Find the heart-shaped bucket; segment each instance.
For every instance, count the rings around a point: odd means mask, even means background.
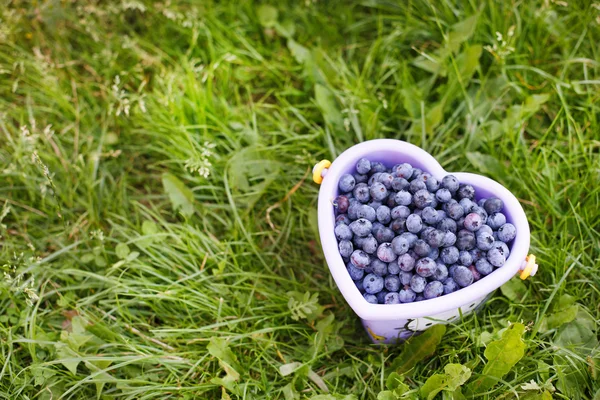
[[[528,222],[524,211],[516,197],[507,189],[493,180],[480,175],[462,172],[446,172],[432,156],[421,148],[403,141],[388,139],[378,139],[360,143],[346,150],[331,163],[325,161],[316,165],[312,175],[316,183],[321,183],[318,200],[318,227],[323,251],[332,276],[345,299],[361,320],[371,339],[376,343],[394,343],[403,340],[436,324],[452,322],[472,312],[484,303],[495,290],[521,271],[522,279],[535,274],[537,267],[534,256],[528,256],[530,241],[530,232]],[[372,161],[381,162],[387,167],[406,162],[427,172],[439,180],[449,174],[454,174],[461,184],[470,184],[476,189],[476,201],[481,198],[496,197],[503,201],[505,218],[516,227],[516,236],[510,247],[510,255],[503,266],[469,286],[452,293],[435,298],[414,303],[398,304],[370,304],[365,300],[348,273],[345,263],[339,253],[337,240],[334,234],[335,220],[335,210],[332,203],[338,194],[338,183],[341,176],[346,173],[354,173],[357,161],[364,157]]]

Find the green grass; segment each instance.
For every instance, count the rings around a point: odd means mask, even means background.
[[[532,252],[538,256],[541,271],[514,291],[497,292],[481,313],[450,326],[435,354],[406,374],[406,383],[415,391],[448,363],[460,363],[481,374],[487,340],[513,321],[527,324],[525,355],[500,382],[477,398],[548,398],[520,386],[532,380],[542,385],[549,379],[557,399],[599,399],[598,321],[600,317],[600,53],[600,6],[572,1],[519,2],[323,1],[277,3],[278,16],[256,2],[80,2],[3,0],[0,9],[0,210],[0,263],[6,273],[0,286],[0,399],[23,399],[308,398],[324,393],[309,375],[309,369],[322,378],[330,393],[374,400],[382,389],[393,361],[403,348],[371,346],[358,320],[335,287],[322,256],[316,228],[317,186],[305,178],[307,170],[321,158],[333,159],[353,143],[383,137],[406,140],[427,149],[447,170],[480,172],[509,187],[522,202],[532,230]],[[315,314],[312,322],[291,312],[289,291],[318,294],[318,302],[305,305]],[[163,173],[170,173],[186,187],[164,191]],[[287,377],[278,373],[281,364],[300,362],[306,366]],[[177,213],[172,200],[185,206]]]

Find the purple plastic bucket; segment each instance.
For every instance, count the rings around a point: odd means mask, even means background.
[[[376,343],[394,343],[403,340],[436,324],[452,322],[470,313],[485,302],[494,291],[518,273],[528,254],[530,242],[530,232],[528,222],[524,211],[516,197],[507,189],[495,181],[480,175],[461,172],[446,172],[432,156],[421,148],[403,141],[388,139],[379,139],[364,142],[351,147],[336,158],[328,169],[324,171],[318,199],[318,223],[321,242],[325,258],[335,282],[348,304],[360,318],[371,339]],[[517,233],[512,245],[510,254],[504,265],[492,273],[467,287],[447,295],[414,303],[387,305],[369,303],[365,300],[348,273],[343,260],[338,251],[337,239],[334,234],[335,214],[332,202],[338,194],[338,181],[343,174],[353,172],[357,161],[363,157],[382,163],[388,167],[405,162],[428,172],[439,180],[451,173],[462,183],[472,185],[476,190],[476,199],[494,196],[500,198],[504,203],[504,210],[507,220],[515,226]]]

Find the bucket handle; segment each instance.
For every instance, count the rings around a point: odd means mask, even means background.
[[[523,280],[527,279],[530,276],[534,276],[537,272],[538,268],[538,264],[536,263],[536,259],[535,255],[531,254],[526,257],[526,259],[522,263],[519,271],[521,271],[519,277]]]
[[[322,160],[316,164],[313,168],[312,173],[313,171],[313,181],[318,184],[322,183],[323,179],[327,172],[329,167],[331,166],[331,162],[328,160]]]

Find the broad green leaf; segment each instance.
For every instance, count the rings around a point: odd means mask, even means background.
[[[464,51],[459,54],[456,59],[456,63],[461,79],[462,84],[466,87],[469,83],[479,64],[479,59],[481,55],[482,51],[482,46],[480,45],[467,46]]]
[[[494,157],[490,155],[477,152],[467,152],[466,157],[477,170],[477,172],[494,176],[500,176],[504,175],[504,170],[502,166],[498,160]]]
[[[287,46],[293,56],[299,64],[302,64],[313,61],[312,55],[309,49],[301,45],[292,39],[287,40]]]
[[[404,385],[404,377],[395,372],[391,372],[387,378],[386,381],[386,387],[391,390],[395,390],[395,389]]]
[[[116,381],[116,378],[104,371],[103,370],[109,367],[112,362],[108,360],[97,360],[95,361],[84,361],[87,368],[91,371],[98,374],[94,379],[96,388],[96,396],[97,400],[101,399],[102,392],[104,387],[107,382],[111,382]]]
[[[579,362],[571,357],[565,357],[558,355],[553,358],[553,371],[555,374],[555,380],[556,387],[564,397],[570,400],[579,400],[588,399],[588,397],[583,395],[588,379],[588,373],[583,362]]]
[[[454,52],[458,50],[461,44],[470,38],[473,34],[475,30],[477,23],[479,15],[476,14],[470,17],[469,17],[464,20],[453,25],[449,34],[448,33],[448,38],[447,45],[450,50]]]
[[[538,111],[541,107],[549,98],[549,94],[542,94],[538,95],[533,95],[526,98],[524,104],[512,106],[507,112],[505,119],[502,121],[505,131],[509,131],[513,129],[518,129],[522,124],[526,120]]]
[[[527,287],[519,277],[514,277],[501,286],[500,289],[503,295],[513,302],[517,302],[522,300],[527,293]]]
[[[296,30],[295,25],[292,20],[286,20],[280,23],[278,22],[275,23],[274,27],[277,33],[281,36],[289,39],[293,37],[295,33]]]
[[[378,393],[377,398],[377,400],[396,400],[399,398],[390,390],[385,390],[387,391],[382,391]]]
[[[151,236],[157,233],[158,231],[158,227],[156,223],[150,220],[145,220],[142,224],[142,233],[147,236]]]
[[[266,28],[272,28],[277,23],[278,17],[278,10],[274,7],[267,5],[261,5],[257,10],[258,19],[261,25]]]
[[[194,212],[194,197],[193,193],[185,184],[172,174],[168,173],[164,173],[162,176],[162,181],[165,192],[167,193],[171,202],[174,211],[180,211],[184,217],[189,218]]]
[[[479,378],[469,385],[469,390],[474,393],[480,393],[486,391],[495,385],[503,376],[507,374],[516,363],[523,357],[526,346],[521,337],[525,331],[525,326],[520,323],[514,323],[507,328],[500,339],[489,344],[484,353],[485,358],[488,360]]]
[[[446,331],[446,326],[441,324],[436,324],[421,334],[408,340],[403,346],[401,352],[392,363],[391,370],[395,371],[399,374],[403,374],[413,368],[420,361],[434,354],[437,347]]]
[[[57,360],[67,368],[74,376],[77,372],[77,367],[82,360],[80,356],[72,349],[67,344],[63,343],[56,343],[56,355]]]
[[[595,394],[593,400],[600,400],[600,389],[597,390]]]
[[[553,311],[557,312],[557,311],[566,309],[570,307],[575,304],[576,300],[577,299],[573,296],[567,294],[563,294],[558,300],[554,306],[553,307]]]
[[[452,396],[451,399],[454,400],[467,400],[465,396],[463,394],[461,388],[457,388],[454,392],[451,392]]]
[[[417,67],[431,73],[435,75],[446,76],[446,68],[444,62],[436,57],[437,56],[429,55],[427,57],[423,56],[419,56],[412,61],[412,64]]]
[[[430,377],[423,386],[420,391],[421,396],[425,397],[429,400],[432,400],[440,391],[445,390],[452,392],[464,384],[471,376],[471,370],[468,368],[460,364],[448,364],[444,369],[445,374],[435,374]]]
[[[415,86],[410,86],[401,90],[401,93],[403,101],[403,105],[409,115],[413,119],[417,119],[421,118],[421,105],[423,98],[421,91]]]
[[[561,326],[574,320],[579,312],[579,305],[574,305],[572,306],[549,315],[546,320],[546,328],[549,330],[557,328]]]
[[[596,336],[596,327],[595,320],[586,312],[582,310],[579,310],[574,321],[564,324],[560,329],[554,340],[554,344],[559,347],[566,348],[571,348],[583,354],[587,354],[598,345],[598,340]]]
[[[330,391],[329,390],[323,379],[309,367],[308,372],[308,378],[314,383],[324,392],[328,393]]]
[[[294,387],[295,386],[291,383],[290,383],[286,385],[281,389],[284,396],[285,400],[296,400],[300,399],[300,396]]]
[[[130,249],[128,245],[124,243],[120,243],[116,246],[115,251],[117,256],[121,259],[125,259],[130,253]]]
[[[432,400],[440,392],[447,386],[447,382],[448,378],[446,374],[434,374],[428,378],[424,385],[420,388],[420,395],[428,400]]]
[[[207,352],[218,359],[221,366],[225,371],[227,375],[226,380],[235,381],[239,379],[239,371],[242,370],[235,355],[229,347],[228,343],[224,340],[216,337],[212,337],[207,347]]]
[[[338,127],[342,127],[342,116],[339,110],[334,96],[332,92],[326,86],[319,84],[315,84],[315,99],[316,103],[320,109],[326,122],[327,122],[334,126]]]

